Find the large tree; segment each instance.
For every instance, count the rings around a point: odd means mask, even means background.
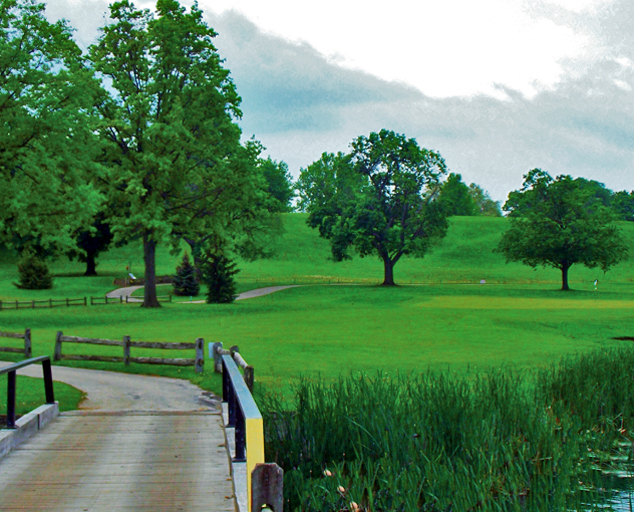
[[[554,179],[547,173],[535,168],[525,175],[522,189],[510,193],[503,209],[509,212],[510,229],[503,234],[497,249],[506,256],[507,261],[519,261],[532,267],[540,265],[560,269],[562,277],[562,290],[569,290],[568,273],[573,264],[582,264],[590,268],[600,267],[604,272],[627,256],[627,247],[613,221],[613,215],[585,180],[574,179],[569,176],[559,176]]]
[[[474,202],[471,196],[469,187],[463,182],[460,174],[451,173],[441,187],[438,201],[445,209],[447,216],[472,216],[476,214],[476,210]]]
[[[11,245],[12,240],[34,240],[39,251],[63,250],[74,246],[74,235],[78,229],[89,226],[102,201],[100,194],[92,185],[99,177],[99,166],[94,163],[101,152],[95,132],[94,106],[103,92],[84,63],[81,52],[71,37],[71,29],[63,22],[49,23],[44,16],[44,5],[32,0],[0,0],[0,124],[0,240]]]
[[[330,240],[334,259],[340,261],[351,257],[351,250],[356,250],[360,256],[377,255],[384,263],[384,285],[395,285],[393,268],[403,255],[423,257],[433,242],[446,234],[447,222],[444,210],[437,201],[440,179],[446,172],[445,162],[438,153],[419,147],[415,140],[387,130],[361,137],[352,142],[350,154],[323,154],[321,159],[302,170],[297,184],[300,195],[300,207],[309,213],[308,224],[314,228],[318,228],[321,236]]]
[[[100,107],[106,124],[102,132],[109,143],[111,168],[110,187],[111,199],[125,206],[108,219],[116,240],[139,235],[143,242],[145,269],[145,292],[144,307],[159,307],[156,294],[155,255],[157,245],[166,241],[177,247],[180,237],[199,240],[212,234],[215,240],[229,239],[258,213],[263,185],[254,165],[253,148],[240,145],[240,130],[235,121],[241,114],[239,108],[240,98],[212,42],[217,33],[204,23],[202,13],[195,4],[189,11],[174,0],[158,0],[155,14],[137,8],[128,0],[111,4],[110,23],[103,27],[99,41],[90,48],[90,57],[96,70],[108,79],[112,97]]]

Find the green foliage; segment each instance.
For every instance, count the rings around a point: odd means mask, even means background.
[[[240,98],[213,44],[216,33],[204,23],[202,13],[196,4],[188,11],[175,0],[158,0],[154,17],[149,10],[138,10],[127,0],[111,4],[111,22],[102,29],[102,37],[90,49],[90,58],[96,70],[111,81],[110,89],[114,91],[99,109],[105,123],[101,134],[108,142],[107,157],[111,166],[109,195],[114,204],[123,205],[109,218],[116,241],[140,234],[144,243],[146,291],[144,306],[157,307],[155,280],[155,250],[160,243],[169,242],[175,249],[184,237],[198,243],[209,235],[227,245],[258,230],[262,218],[267,218],[265,185],[257,170],[257,160],[261,147],[255,141],[240,145],[241,132],[235,121],[241,114],[239,108]]]
[[[190,263],[188,254],[185,253],[180,265],[176,270],[176,274],[173,279],[172,283],[174,294],[180,296],[194,296],[198,295],[200,286],[197,280],[196,273],[194,266]]]
[[[303,169],[297,184],[301,199],[301,207],[309,214],[308,223],[312,228],[318,228],[321,236],[330,240],[333,257],[337,262],[349,258],[353,248],[360,256],[377,255],[384,263],[384,285],[394,285],[393,268],[403,255],[423,257],[432,244],[444,236],[447,229],[446,215],[436,199],[440,177],[446,173],[445,162],[438,153],[419,147],[416,141],[386,130],[366,136],[360,136],[351,143],[352,150],[349,155],[323,154],[320,160]]]
[[[224,304],[234,302],[236,295],[236,285],[234,275],[238,273],[237,264],[223,254],[211,254],[207,253],[203,259],[202,270],[203,280],[208,289],[207,300],[207,304]]]
[[[282,161],[276,162],[269,157],[265,160],[259,159],[259,167],[267,184],[267,189],[270,196],[270,201],[269,210],[273,212],[288,212],[292,211],[291,202],[295,195],[292,178],[286,163]]]
[[[476,214],[475,205],[471,196],[469,187],[462,182],[460,174],[451,173],[441,187],[438,201],[445,210],[447,216],[471,216]]]
[[[488,193],[479,186],[472,182],[469,186],[469,193],[474,204],[475,208],[475,214],[477,215],[495,217],[501,217],[502,213],[499,202],[493,200],[489,197]]]
[[[527,174],[521,190],[510,193],[504,209],[510,212],[511,227],[503,236],[497,249],[506,256],[507,261],[519,261],[532,267],[539,265],[554,267],[562,271],[562,290],[568,290],[568,270],[572,265],[580,263],[590,268],[600,267],[604,272],[627,256],[627,248],[618,228],[613,223],[613,216],[584,181],[574,180],[569,176],[559,176],[553,180],[547,173],[535,168]]]
[[[612,208],[616,215],[622,220],[633,222],[634,220],[634,191],[628,193],[627,191],[619,191],[612,197]]]
[[[48,289],[52,288],[53,284],[53,279],[45,262],[39,257],[32,252],[27,250],[24,253],[18,264],[19,282],[16,286],[23,289],[37,290]]]
[[[45,250],[74,247],[74,232],[90,224],[103,199],[92,184],[101,174],[101,168],[95,164],[101,148],[95,132],[94,106],[102,92],[89,70],[84,65],[81,51],[72,39],[71,30],[65,22],[49,23],[44,16],[45,5],[30,0],[0,0],[0,145],[0,239],[9,243],[16,237],[34,237]]]

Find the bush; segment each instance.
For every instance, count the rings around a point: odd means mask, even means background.
[[[197,280],[194,266],[191,264],[187,253],[185,253],[180,265],[176,270],[176,274],[172,281],[174,294],[180,296],[196,296],[199,292],[200,286]]]
[[[31,252],[24,252],[18,264],[19,279],[19,283],[14,283],[15,286],[22,289],[50,289],[53,285],[53,279],[45,262]]]
[[[234,301],[236,296],[236,287],[234,277],[232,277],[240,271],[236,268],[236,263],[224,255],[206,255],[202,267],[203,280],[208,288],[207,297],[207,303],[230,303]]]

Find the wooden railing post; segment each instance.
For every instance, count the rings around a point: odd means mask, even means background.
[[[46,404],[53,404],[55,403],[53,383],[52,375],[51,362],[48,358],[42,362],[43,374],[45,388]]]
[[[7,399],[7,429],[16,429],[15,422],[15,412],[16,390],[16,370],[8,372]]]
[[[283,512],[283,479],[284,471],[275,463],[258,463],[252,473],[251,481],[252,497],[250,512],[261,512],[264,506],[269,507],[275,512]]]
[[[129,367],[130,361],[130,337],[131,336],[127,335],[123,337],[124,349],[124,364]]]
[[[27,359],[31,357],[32,353],[31,328],[26,328],[24,338],[24,354]]]
[[[61,360],[62,348],[62,343],[61,339],[62,335],[62,331],[58,331],[56,337],[55,347],[54,352],[54,360],[56,361]]]
[[[218,349],[222,349],[222,342],[214,342],[212,346],[212,354],[214,362],[214,371],[217,373],[222,373],[223,369],[222,363],[222,359],[221,355],[218,351]]]
[[[203,372],[204,366],[204,338],[197,338],[196,341],[195,369],[195,373],[199,373]]]

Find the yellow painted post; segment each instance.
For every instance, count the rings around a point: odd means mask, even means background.
[[[255,468],[256,464],[265,462],[264,444],[263,423],[262,417],[257,418],[246,419],[246,449],[247,493],[247,498],[248,510],[250,512],[252,504],[252,490],[251,485],[252,473]]]

